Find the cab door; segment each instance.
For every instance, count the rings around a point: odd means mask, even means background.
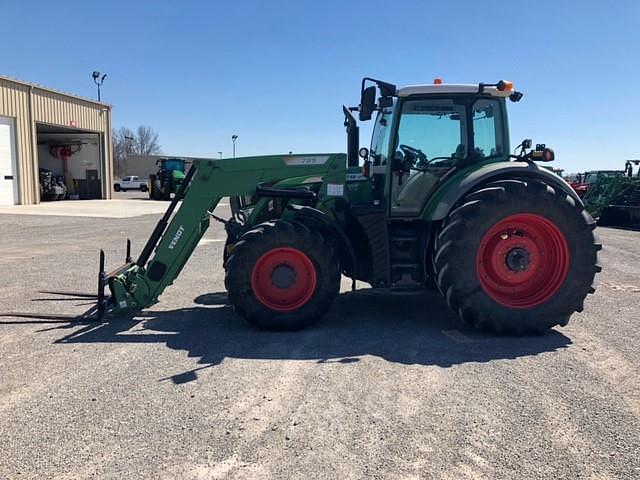
[[[440,178],[468,155],[469,145],[466,106],[465,101],[448,98],[433,98],[429,99],[410,99],[402,102],[397,134],[395,139],[393,152],[394,162],[391,178],[391,187],[390,210],[392,216],[416,216],[420,214],[428,197]]]

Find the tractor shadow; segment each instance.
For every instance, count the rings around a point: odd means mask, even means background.
[[[445,367],[471,362],[488,362],[501,359],[511,359],[564,349],[571,344],[570,339],[554,329],[545,335],[524,337],[499,337],[477,332],[464,325],[435,292],[428,292],[423,295],[402,297],[374,294],[371,289],[341,294],[326,317],[309,329],[297,332],[264,332],[250,326],[234,313],[227,301],[226,292],[202,295],[196,298],[194,307],[164,311],[146,311],[132,319],[112,321],[98,325],[86,325],[59,339],[56,343],[165,343],[167,347],[187,352],[190,357],[198,358],[198,367],[170,378],[175,384],[196,380],[198,370],[217,365],[226,358],[315,361],[319,363],[335,363],[350,364],[359,362],[362,356],[370,355],[401,364],[435,365]],[[136,332],[128,331],[136,325]]]

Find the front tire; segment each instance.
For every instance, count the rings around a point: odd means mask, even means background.
[[[171,189],[171,184],[169,181],[165,181],[162,185],[162,200],[170,201],[171,199],[171,193],[172,187]]]
[[[595,274],[600,271],[597,253],[601,248],[594,235],[595,222],[582,206],[569,195],[538,180],[504,180],[490,183],[467,195],[449,215],[437,236],[433,260],[437,284],[447,303],[466,322],[478,328],[505,334],[519,335],[542,332],[557,325],[566,325],[572,313],[582,311],[586,295],[594,292],[593,283]]]
[[[225,282],[229,299],[236,311],[251,324],[259,328],[269,330],[298,330],[321,318],[328,310],[340,288],[340,274],[338,260],[332,245],[316,232],[299,223],[277,220],[272,222],[266,222],[243,234],[235,244],[225,264],[226,273]]]

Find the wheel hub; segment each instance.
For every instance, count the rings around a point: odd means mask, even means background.
[[[529,267],[530,261],[530,255],[528,251],[523,248],[517,247],[512,249],[507,253],[506,258],[506,263],[508,267],[511,271],[518,272],[523,272]]]
[[[289,265],[285,264],[282,264],[275,267],[271,275],[271,280],[274,286],[281,289],[285,289],[289,288],[295,284],[296,278],[296,274],[293,268]]]

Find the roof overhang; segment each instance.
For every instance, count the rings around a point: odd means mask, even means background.
[[[397,97],[407,97],[412,95],[429,94],[476,94],[480,93],[479,84],[429,84],[427,85],[417,85],[401,87],[397,91]],[[482,93],[498,97],[508,97],[514,90],[508,90],[500,91],[494,86],[485,86]]]

